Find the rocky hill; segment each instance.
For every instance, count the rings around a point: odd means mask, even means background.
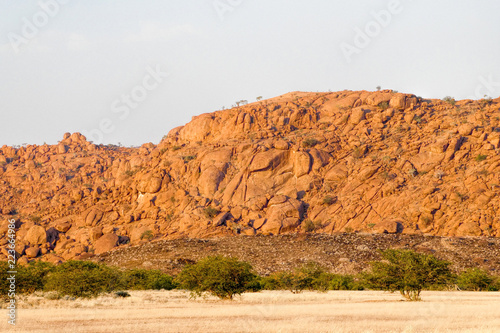
[[[137,148],[95,145],[78,133],[66,134],[58,145],[30,145],[18,148],[3,146],[0,150],[0,246],[7,244],[6,232],[8,219],[16,219],[18,227],[16,249],[23,263],[38,257],[55,262],[72,258],[84,259],[113,249],[161,240],[246,235],[275,235],[303,233],[392,233],[446,236],[500,236],[500,221],[496,213],[500,207],[500,99],[475,101],[433,100],[386,90],[377,92],[349,91],[330,93],[291,93],[275,98],[194,117],[190,123],[174,129],[157,145],[149,143]],[[6,260],[5,248],[0,259]]]

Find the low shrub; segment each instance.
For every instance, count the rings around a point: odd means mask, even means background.
[[[220,212],[221,211],[217,209],[212,207],[208,207],[204,208],[203,212],[206,217],[212,219],[216,217]]]
[[[366,282],[371,288],[392,291],[399,291],[407,300],[414,301],[420,300],[420,294],[423,289],[431,286],[447,284],[454,277],[449,268],[450,262],[440,260],[431,255],[423,254],[408,250],[399,250],[389,249],[381,252],[384,261],[371,262],[372,271],[364,276]]]
[[[350,275],[332,274],[330,278],[329,285],[329,290],[364,290],[365,288],[363,283],[360,279],[356,279],[354,276]]]
[[[15,292],[18,294],[29,294],[34,292],[43,290],[45,284],[47,279],[47,275],[54,270],[55,266],[49,263],[43,262],[32,262],[25,266],[17,265],[14,270],[18,273],[15,274]],[[0,262],[0,296],[5,297],[8,295],[10,287],[10,281],[6,279],[12,274],[6,273],[12,270],[7,262]]]
[[[309,138],[307,139],[306,139],[302,142],[302,146],[305,148],[311,148],[315,146],[321,142],[313,138]]]
[[[327,196],[323,198],[322,203],[324,205],[330,206],[331,205],[335,203],[336,201],[336,197],[328,196]]]
[[[132,296],[127,292],[125,291],[117,291],[116,293],[115,291],[115,295],[116,297],[120,297],[124,298]]]
[[[61,295],[65,295],[77,297],[93,297],[103,293],[110,292],[119,289],[123,289],[121,283],[122,283],[121,274],[117,269],[93,262],[85,261],[68,261],[58,266],[51,272],[47,276],[47,280],[45,286],[45,290],[50,291],[54,291]]]
[[[455,105],[456,104],[456,100],[452,97],[451,96],[447,96],[443,98],[443,102],[444,101],[452,105]]]
[[[478,162],[480,162],[486,160],[487,156],[485,155],[480,154],[476,156],[475,160]]]
[[[305,232],[309,233],[315,231],[316,227],[313,221],[309,219],[307,219],[303,221],[303,228]]]
[[[195,264],[186,266],[175,279],[181,289],[185,289],[191,291],[192,298],[207,293],[222,299],[232,299],[234,295],[253,290],[256,284],[257,277],[253,272],[252,266],[235,258],[231,258],[220,256],[212,256],[201,260]]]
[[[154,238],[154,235],[152,231],[151,230],[147,230],[145,231],[144,231],[141,235],[140,239],[143,240],[143,239],[150,240]]]
[[[282,271],[274,273],[267,277],[263,278],[262,288],[269,290],[289,290],[293,293],[299,293],[305,290],[319,290],[324,291],[328,290],[329,276],[327,272],[319,265],[313,262],[309,262],[298,268],[293,271]]]
[[[480,291],[488,291],[486,290],[494,291],[494,289],[497,289],[494,283],[495,279],[486,271],[482,269],[476,268],[469,268],[458,275],[457,280],[457,285],[461,290]]]
[[[379,108],[381,108],[383,110],[387,110],[389,107],[389,103],[387,102],[382,102],[378,104]]]
[[[123,288],[129,290],[161,290],[159,289],[171,290],[175,288],[174,280],[173,277],[158,270],[133,269],[122,272],[123,280]]]
[[[42,291],[46,283],[48,275],[55,270],[56,267],[52,264],[47,262],[34,261],[25,266],[19,266],[16,268],[17,272],[17,286],[17,292],[22,293],[32,293],[36,291]]]

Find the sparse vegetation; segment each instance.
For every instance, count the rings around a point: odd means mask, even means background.
[[[132,177],[135,173],[135,172],[131,170],[128,170],[124,172],[124,176],[125,175],[129,177]]]
[[[322,203],[324,205],[329,206],[335,203],[337,199],[335,198],[337,197],[327,196],[323,198]]]
[[[422,254],[409,250],[399,250],[389,249],[381,252],[383,261],[372,262],[372,272],[365,274],[365,279],[370,287],[391,291],[399,291],[407,300],[414,301],[419,301],[421,291],[426,288],[436,285],[445,285],[451,281],[453,276],[449,268],[450,263],[436,258],[432,255]]]
[[[190,155],[186,156],[183,156],[182,158],[185,163],[187,163],[195,159],[196,159],[196,155]]]
[[[173,290],[176,286],[173,277],[158,270],[134,269],[130,270],[127,270],[122,273],[123,289],[132,290],[158,290],[162,289],[167,290]]]
[[[454,98],[450,96],[447,96],[443,98],[443,102],[444,101],[452,105],[455,105],[456,103],[455,99]]]
[[[85,261],[68,261],[56,267],[53,271],[48,274],[44,289],[48,291],[54,291],[61,295],[65,295],[77,297],[94,297],[105,292],[110,292],[119,288],[120,278],[120,274],[118,270],[104,265]]]
[[[21,294],[28,294],[43,290],[49,292],[47,298],[60,299],[64,297],[94,297],[104,293],[115,292],[115,297],[128,297],[126,290],[169,290],[177,288],[191,291],[193,297],[209,294],[224,299],[231,299],[236,295],[247,291],[272,290],[288,290],[296,294],[306,290],[323,292],[329,290],[362,290],[367,288],[398,291],[407,299],[413,301],[420,300],[421,290],[444,290],[455,284],[462,290],[487,291],[498,291],[500,287],[500,279],[480,268],[469,268],[456,277],[449,269],[450,263],[438,259],[431,255],[417,253],[410,250],[394,250],[390,249],[382,252],[382,261],[372,262],[372,271],[354,276],[330,273],[316,262],[308,262],[293,270],[276,272],[268,276],[256,276],[250,264],[237,259],[219,256],[206,257],[194,264],[187,264],[175,278],[158,270],[134,269],[122,270],[102,264],[84,261],[69,261],[58,266],[49,263],[37,261],[25,266],[19,266],[16,282],[17,292]],[[8,281],[3,278],[0,282],[0,293],[5,299],[8,289]],[[0,272],[6,272],[9,268],[7,262],[0,262]],[[371,223],[367,226],[371,228],[376,225]]]
[[[478,162],[480,162],[486,160],[487,156],[485,155],[480,154],[476,156],[475,160]]]
[[[151,230],[147,230],[142,233],[140,238],[141,238],[142,241],[144,239],[149,241],[150,240],[154,238],[154,235],[152,231]]]
[[[288,290],[294,293],[300,293],[305,290],[313,290],[323,292],[330,290],[359,290],[364,289],[361,280],[355,281],[354,277],[350,275],[346,275],[334,274],[327,272],[325,268],[314,262],[309,262],[292,271],[282,271],[274,273],[266,277],[261,278],[260,282],[263,289],[270,290]]]
[[[30,217],[31,221],[33,221],[35,223],[39,223],[41,221],[41,217],[37,215],[31,215]]]
[[[378,105],[380,109],[385,110],[387,110],[389,107],[389,103],[387,102],[380,102],[382,103],[378,103],[380,104]]]
[[[364,149],[360,147],[355,147],[353,150],[352,156],[357,159],[364,157],[365,153],[365,149]]]
[[[127,297],[131,297],[131,295],[126,291],[119,291],[115,292],[116,297],[126,298]]]
[[[34,261],[25,266],[20,265],[16,267],[17,272],[16,279],[16,292],[20,294],[27,294],[44,290],[52,293],[55,299],[59,299],[64,296],[77,297],[93,297],[116,290],[170,290],[176,287],[172,277],[158,270],[148,270],[142,269],[122,270],[101,264],[88,261],[76,261],[72,260],[57,266],[46,262]],[[0,281],[0,296],[5,297],[8,292],[10,282],[3,277]],[[2,276],[9,270],[7,262],[0,262],[0,272]]]
[[[308,219],[307,219],[303,221],[304,231],[309,233],[315,231],[316,227],[312,220]]]
[[[217,209],[212,207],[208,207],[204,208],[203,212],[206,217],[212,219],[216,217],[220,212],[221,211]]]
[[[46,282],[47,275],[54,270],[55,266],[46,262],[35,261],[25,266],[20,265],[16,267],[17,274],[16,275],[16,292],[20,294],[27,294],[43,290]],[[0,296],[5,298],[7,296],[10,282],[6,278],[7,273],[6,272],[10,270],[7,262],[0,262]]]
[[[305,148],[311,148],[315,146],[321,142],[313,138],[309,138],[302,141],[302,146]]]
[[[469,268],[458,275],[457,281],[457,285],[461,290],[480,291],[498,291],[500,288],[500,280],[496,279],[487,272],[486,270],[478,268]]]
[[[254,288],[256,280],[256,276],[253,272],[250,264],[240,261],[235,258],[230,258],[219,256],[212,256],[201,260],[195,264],[186,266],[179,274],[176,278],[176,282],[178,283],[180,288],[190,290],[193,297],[201,296],[205,293],[224,299],[232,299],[234,295],[240,294]]]

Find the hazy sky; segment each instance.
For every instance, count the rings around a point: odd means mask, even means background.
[[[429,98],[440,98],[449,95],[458,99],[500,95],[500,0],[301,0],[63,0],[0,0],[0,145],[56,143],[67,132],[82,132],[95,142],[136,145],[148,142],[158,143],[169,130],[190,121],[192,116],[230,106],[239,99],[254,101],[257,96],[268,98],[292,91],[375,90],[376,85]]]

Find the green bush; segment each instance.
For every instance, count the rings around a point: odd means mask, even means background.
[[[382,102],[377,105],[383,110],[387,110],[389,107],[389,103],[387,102]]]
[[[120,297],[124,298],[132,296],[127,292],[125,291],[117,291],[116,293],[115,291],[115,295],[116,297]]]
[[[297,293],[302,291],[296,287],[296,280],[294,275],[292,272],[284,271],[279,271],[281,272],[276,272],[266,277],[263,277],[261,281],[262,288],[268,290],[289,290],[293,292],[293,293]]]
[[[354,276],[350,275],[332,274],[330,278],[329,285],[329,289],[332,290],[363,290],[364,288],[363,284],[359,281],[355,280]]]
[[[451,96],[447,96],[443,98],[443,101],[447,102],[452,105],[455,105],[456,104],[456,100],[452,97]]]
[[[478,154],[480,155],[476,156],[475,160],[478,162],[480,162],[486,160],[487,156],[485,155]]]
[[[267,277],[263,277],[262,284],[263,289],[272,290],[289,290],[293,293],[299,293],[305,290],[312,290],[325,291],[330,289],[330,282],[333,274],[328,273],[325,269],[315,262],[309,262],[296,269],[292,272],[288,271],[282,271],[274,273]]]
[[[336,197],[328,196],[327,196],[323,198],[322,203],[324,205],[325,205],[329,206],[335,203],[337,199]]]
[[[221,211],[217,209],[212,207],[208,207],[204,208],[203,212],[206,217],[212,219],[216,217],[220,212]]]
[[[328,290],[330,275],[324,268],[317,263],[313,262],[310,262],[303,265],[299,268],[295,270],[295,274],[298,284],[296,285],[304,290],[315,290],[324,291]]]
[[[48,274],[45,286],[45,290],[50,291],[54,291],[61,295],[65,295],[77,297],[95,297],[102,293],[110,292],[118,289],[122,289],[122,284],[121,273],[116,269],[104,265],[86,261],[69,261],[60,265],[52,272]]]
[[[13,271],[16,271],[15,278],[16,294],[27,294],[43,290],[48,274],[54,270],[55,266],[49,263],[43,262],[32,262],[27,266],[17,265]],[[0,262],[0,295],[6,297],[11,283],[6,279],[11,275],[6,272],[11,271],[8,262]]]
[[[315,231],[316,227],[313,221],[309,219],[307,219],[303,221],[303,225],[304,231],[309,233]]]
[[[171,290],[175,288],[173,277],[158,270],[132,269],[133,270],[128,270],[122,273],[124,282],[123,280],[124,289],[133,290],[161,290],[159,289]]]
[[[495,278],[486,271],[478,268],[470,268],[461,273],[457,278],[457,285],[461,290],[482,291],[488,290],[492,287],[491,289],[495,289],[493,283]]]
[[[311,148],[320,143],[321,142],[313,138],[307,138],[309,139],[305,139],[302,143],[302,146],[306,148]]]
[[[187,156],[182,156],[183,161],[186,163],[187,163],[195,159],[196,159],[196,155],[191,155]]]
[[[154,235],[152,231],[151,230],[147,230],[142,233],[140,238],[141,240],[145,239],[149,241],[154,238]]]
[[[10,277],[10,276],[11,275],[6,272],[10,271],[9,265],[7,261],[4,261],[0,262],[0,297],[3,299],[7,299],[9,293],[10,285],[10,281],[6,279]]]
[[[33,261],[26,266],[17,266],[17,291],[20,293],[32,293],[36,291],[42,291],[46,283],[48,274],[49,274],[55,270],[55,266],[50,263],[37,261]]]
[[[423,289],[433,285],[440,285],[449,283],[453,276],[449,268],[450,263],[445,261],[439,260],[432,255],[420,254],[410,250],[399,250],[389,249],[382,252],[382,256],[385,261],[371,262],[372,272],[365,275],[365,279],[368,285],[373,288],[391,291],[399,291],[407,300],[416,301],[420,300],[420,294]]]
[[[235,258],[231,258],[220,256],[213,256],[202,259],[195,264],[186,266],[175,279],[181,289],[187,289],[191,292],[192,297],[200,296],[205,293],[209,293],[222,299],[232,299],[234,295],[239,294],[251,290],[255,287],[256,276],[253,272],[252,266]]]

